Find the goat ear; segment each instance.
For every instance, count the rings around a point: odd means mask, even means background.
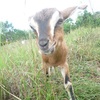
[[[83,5],[78,7],[77,6],[73,7],[70,7],[62,11],[61,10],[62,17],[63,15],[64,20],[68,18],[71,14],[73,14],[77,7],[77,9],[79,9],[83,10],[87,8],[87,5]]]
[[[63,15],[64,20],[68,18],[75,10],[77,7],[70,7],[62,11],[61,10],[62,17]]]
[[[83,6],[80,6],[77,8],[83,10],[87,8],[87,5],[81,5]]]

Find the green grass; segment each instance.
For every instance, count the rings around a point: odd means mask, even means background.
[[[38,52],[37,45],[35,41],[36,40],[28,40],[25,45],[22,45],[20,41],[3,46],[0,46],[0,100],[65,100],[69,99],[64,88],[63,83],[63,79],[60,72],[58,68],[54,69],[56,70],[56,75],[52,74],[50,77],[48,82],[47,83],[46,78],[41,68],[41,57],[39,53]],[[90,29],[92,28],[79,28],[79,29],[72,31],[69,35],[65,35],[65,39],[69,48],[68,61],[70,69],[71,78],[77,100],[100,100],[100,28]]]

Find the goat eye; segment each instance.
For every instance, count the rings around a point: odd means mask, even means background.
[[[57,25],[61,25],[63,21],[63,19],[59,19],[57,23]]]
[[[56,24],[55,27],[55,29],[63,23],[63,19],[59,19]]]
[[[36,32],[36,30],[31,26],[30,26],[33,31]]]

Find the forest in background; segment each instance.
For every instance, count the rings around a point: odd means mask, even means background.
[[[69,18],[65,21],[63,25],[65,33],[68,34],[66,33],[70,33],[70,31],[76,29],[80,27],[92,27],[90,28],[100,27],[100,12],[96,12],[92,14],[86,10],[85,9],[84,13],[79,14],[76,20],[76,22],[72,22],[74,21],[70,18]],[[14,41],[23,40],[27,40],[29,37],[29,33],[32,33],[32,32],[31,30],[27,30],[26,32],[26,30],[16,29],[14,28],[13,24],[8,21],[4,21],[6,22],[0,22],[0,45],[5,45],[7,43],[16,42]],[[33,39],[35,37],[33,33]]]

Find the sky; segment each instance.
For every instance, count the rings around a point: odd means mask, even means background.
[[[34,14],[38,11],[39,11],[44,8],[52,8],[50,7],[57,8],[58,10],[62,10],[68,7],[73,6],[77,6],[85,4],[89,5],[88,6],[87,10],[90,12],[92,12],[91,7],[92,7],[94,12],[99,11],[100,11],[100,0],[0,0],[0,21],[6,21],[6,20],[10,22],[14,25],[15,28],[22,29],[26,30],[29,29],[28,17]],[[75,15],[78,15],[78,11],[76,11],[75,14],[74,13],[71,17],[72,19],[76,19],[77,16]],[[90,3],[91,1],[91,5]]]

